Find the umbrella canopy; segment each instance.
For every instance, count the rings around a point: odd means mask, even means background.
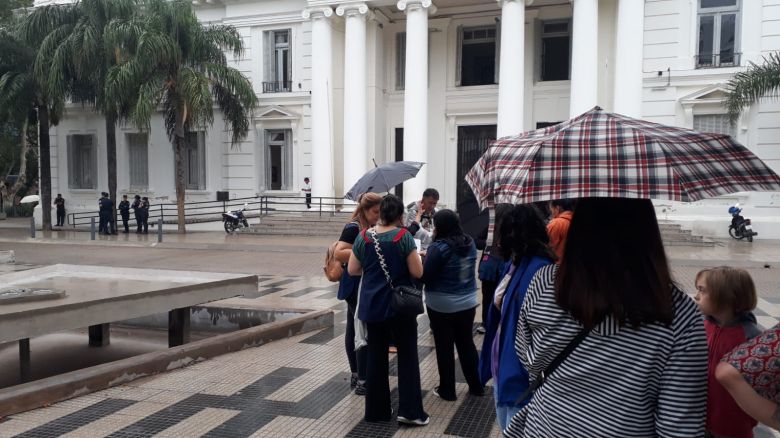
[[[397,162],[391,162],[376,166],[360,178],[347,193],[344,197],[346,199],[356,201],[361,194],[369,192],[386,192],[395,186],[409,179],[414,178],[425,163],[409,161],[401,161]]]
[[[40,196],[38,195],[30,195],[23,197],[20,201],[20,203],[29,203],[40,202]]]
[[[539,201],[588,197],[613,197],[674,200],[687,202],[744,191],[780,191],[780,178],[749,150],[725,134],[703,133],[688,129],[666,126],[609,113],[597,107],[581,115],[560,124],[495,141],[465,177],[483,209],[499,203],[519,204]]]

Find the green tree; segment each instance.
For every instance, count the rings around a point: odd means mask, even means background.
[[[52,98],[46,86],[34,72],[35,61],[37,50],[44,38],[38,34],[32,39],[26,38],[20,31],[21,25],[14,24],[0,30],[0,119],[20,124],[20,132],[28,132],[25,124],[32,120],[36,120],[38,125],[40,178],[40,191],[42,211],[42,229],[51,230],[51,173],[49,127],[56,123],[64,102]],[[22,135],[23,147],[26,136]],[[21,20],[22,25],[27,17]]]
[[[31,7],[33,4],[33,0],[4,0],[0,2],[0,27],[5,27],[11,24],[15,10]]]
[[[204,26],[197,19],[188,0],[146,0],[140,9],[144,13],[129,20],[113,20],[106,34],[107,39],[122,50],[119,64],[109,70],[106,91],[107,98],[120,102],[128,102],[130,95],[138,97],[130,103],[128,116],[138,128],[149,130],[151,116],[161,108],[168,136],[174,148],[176,189],[179,231],[186,232],[184,205],[185,198],[184,155],[187,132],[200,127],[210,127],[214,119],[214,105],[219,107],[234,146],[249,132],[249,115],[256,104],[257,99],[249,80],[236,69],[228,66],[225,51],[231,52],[234,57],[240,57],[243,50],[242,40],[234,27],[223,25]]]
[[[36,25],[30,27],[48,34],[61,35],[61,37],[47,41],[38,52],[35,64],[35,73],[45,79],[47,88],[53,93],[55,99],[65,99],[69,97],[77,101],[90,103],[104,115],[106,135],[107,167],[109,197],[117,203],[116,123],[122,109],[119,102],[106,98],[105,89],[107,72],[117,61],[116,47],[106,42],[103,34],[111,20],[131,18],[137,3],[133,0],[82,0],[71,4],[43,6],[32,11],[26,23]]]
[[[748,69],[735,75],[728,83],[729,94],[726,103],[727,110],[732,123],[736,122],[741,112],[761,98],[773,94],[777,99],[777,93],[780,89],[780,52],[773,52],[764,57],[762,64],[750,63]]]

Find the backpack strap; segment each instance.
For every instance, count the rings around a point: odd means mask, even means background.
[[[372,243],[372,240],[368,237],[366,233],[368,229],[368,228],[360,232],[361,237],[363,238],[366,244],[368,244]]]
[[[393,243],[398,243],[408,231],[407,230],[406,228],[401,228],[397,235],[393,238]]]

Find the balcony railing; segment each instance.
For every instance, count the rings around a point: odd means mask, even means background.
[[[739,66],[740,64],[741,53],[736,53],[722,52],[718,54],[704,53],[696,55],[696,68],[713,68],[732,67]]]
[[[263,93],[270,93],[291,92],[292,88],[292,81],[276,81],[272,82],[262,82],[263,89]]]

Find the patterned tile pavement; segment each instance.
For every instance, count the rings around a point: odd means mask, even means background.
[[[151,436],[176,438],[200,436],[215,437],[498,437],[491,393],[483,397],[469,396],[463,376],[458,369],[458,401],[448,403],[436,397],[431,390],[439,382],[427,316],[421,315],[418,320],[420,364],[425,408],[431,416],[431,424],[421,428],[399,427],[396,422],[368,424],[362,421],[364,399],[350,392],[348,367],[343,348],[345,304],[337,300],[334,285],[323,280],[291,276],[262,276],[256,294],[238,299],[287,308],[333,308],[336,312],[337,326],[218,357],[181,369],[131,382],[127,384],[0,420],[0,437],[144,437]],[[780,282],[773,270],[750,268],[762,296],[757,313],[761,325],[768,326],[780,320]],[[691,291],[694,276],[700,267],[674,266],[675,278],[684,289]],[[391,355],[391,388],[396,386],[394,355]],[[480,348],[482,340],[477,334],[474,341]],[[392,392],[397,405],[397,388]]]

